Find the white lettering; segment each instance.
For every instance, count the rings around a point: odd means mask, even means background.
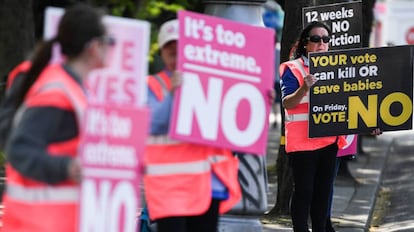
[[[132,130],[132,120],[128,117],[123,117],[116,112],[117,111],[112,111],[108,114],[105,113],[104,110],[98,109],[90,109],[86,121],[86,133],[91,135],[95,135],[108,136],[116,138],[127,138],[131,136]]]
[[[231,143],[238,146],[249,146],[255,143],[259,139],[263,132],[266,120],[266,108],[265,101],[260,91],[253,85],[246,83],[238,83],[229,88],[227,92],[223,94],[223,82],[221,79],[210,77],[208,83],[207,89],[203,90],[200,80],[197,74],[191,73],[184,73],[184,79],[181,92],[179,109],[178,110],[176,132],[181,135],[188,136],[192,134],[194,125],[197,125],[200,131],[200,136],[204,139],[213,141],[217,140],[220,127],[222,132],[227,140]],[[239,115],[237,109],[242,105],[244,107],[251,109],[242,112],[248,112],[248,115]],[[222,105],[219,104],[222,100]]]
[[[106,231],[106,226],[104,222],[107,220],[106,215],[109,203],[110,183],[109,181],[103,181],[99,186],[99,190],[98,190],[95,182],[91,180],[83,180],[82,183],[82,189],[81,194],[82,204],[80,204],[81,209],[81,225],[80,232],[99,232]]]
[[[246,40],[243,34],[239,32],[233,32],[230,30],[225,30],[221,24],[218,24],[216,27],[216,32],[217,42],[221,44],[224,44],[228,46],[235,46],[239,48],[243,48],[245,46]]]
[[[99,165],[105,165],[127,167],[133,167],[137,165],[136,152],[134,147],[130,146],[115,145],[109,144],[104,141],[101,141],[97,143],[89,143],[85,144],[84,151],[84,156],[86,164]]]
[[[81,213],[80,232],[103,232],[120,231],[121,227],[123,232],[133,231],[135,227],[135,222],[137,202],[135,188],[129,183],[124,181],[115,185],[111,195],[111,183],[108,181],[101,181],[98,185],[92,180],[84,180],[82,183],[82,194],[81,196],[82,202],[80,206]],[[123,221],[119,220],[123,218]]]
[[[193,73],[184,73],[183,78],[184,80],[182,86],[180,106],[177,123],[177,133],[185,135],[190,135],[192,129],[193,119],[197,120],[202,136],[207,139],[214,140],[217,138],[218,122],[219,118],[221,94],[222,94],[223,81],[216,78],[211,78],[210,77],[206,96],[200,81],[198,75]]]
[[[113,231],[119,231],[123,224],[123,232],[130,232],[135,230],[136,211],[137,203],[135,195],[135,190],[133,186],[129,183],[124,181],[125,182],[118,183],[115,188],[113,192],[110,207],[108,214],[109,225],[108,232]],[[123,220],[125,221],[121,222],[120,219],[121,219],[120,215],[124,215]]]
[[[222,108],[222,126],[223,132],[228,140],[234,144],[240,146],[249,146],[256,142],[259,138],[265,126],[266,114],[264,100],[260,92],[252,85],[246,83],[243,83],[232,86],[228,91],[225,96]],[[237,107],[243,98],[248,101],[250,108],[250,114],[249,121],[245,129],[240,129],[237,123]]]
[[[201,47],[195,46],[190,44],[186,44],[184,48],[184,55],[189,61],[193,61],[197,62],[204,63],[211,65],[219,65],[222,67],[257,74],[261,74],[261,67],[257,66],[255,58],[250,56],[246,56],[234,53],[230,53],[225,51],[214,50],[209,43]]]

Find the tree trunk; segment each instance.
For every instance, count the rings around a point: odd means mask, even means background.
[[[374,14],[373,10],[376,0],[363,0],[362,3],[362,11],[363,17],[362,32],[363,34],[362,39],[363,43],[362,44],[363,47],[369,47],[370,36],[372,29],[372,25],[374,18]]]
[[[278,187],[275,206],[268,212],[268,215],[290,215],[290,201],[293,189],[293,181],[292,172],[289,166],[285,149],[284,130],[285,130],[284,123],[284,110],[281,105],[282,124],[281,129],[281,136],[278,156],[276,161],[277,177],[277,185]],[[289,56],[290,50],[296,41],[302,29],[302,23],[301,18],[302,12],[302,8],[309,5],[310,0],[299,0],[295,1],[285,1],[283,8],[285,12],[284,24],[281,43],[281,52],[280,61],[281,63],[289,60]]]
[[[6,79],[8,72],[19,63],[27,57],[28,53],[34,47],[34,27],[32,9],[32,0],[3,0],[0,6],[0,49],[0,77],[3,84]]]

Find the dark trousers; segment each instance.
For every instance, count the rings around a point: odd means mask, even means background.
[[[294,183],[294,192],[292,197],[291,208],[292,220],[294,232],[308,232],[308,217],[310,212],[310,214],[312,225],[312,232],[325,232],[325,229],[329,206],[330,196],[335,175],[335,167],[338,148],[336,143],[335,143],[326,147],[312,151],[293,152],[288,154],[291,167],[292,167]]]
[[[172,217],[164,218],[157,220],[157,231],[160,232],[217,232],[218,223],[219,207],[220,200],[212,199],[212,202],[207,212],[203,214],[198,216],[176,217]]]

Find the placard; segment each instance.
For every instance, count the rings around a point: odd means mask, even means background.
[[[413,66],[413,46],[392,47],[357,49],[352,49],[319,53],[310,53],[310,72],[319,79],[310,91],[309,137],[316,137],[351,134],[370,134],[374,128],[379,128],[383,131],[407,130],[412,128]]]
[[[303,27],[306,27],[310,22],[317,21],[325,23],[331,29],[332,33],[330,44],[330,50],[334,50],[350,48],[357,48],[362,47],[362,1],[358,1],[354,2],[348,2],[308,7],[302,8]]]
[[[185,11],[179,11],[179,23],[180,39],[178,45],[178,68],[183,74],[183,85],[175,92],[170,137],[177,139],[192,142],[228,148],[234,150],[264,155],[266,150],[270,105],[269,92],[273,88],[274,68],[274,31],[270,29],[248,25],[216,17]]]
[[[141,192],[139,188],[143,167],[143,157],[149,125],[149,112],[146,107],[147,88],[146,81],[148,65],[147,58],[149,44],[150,26],[148,22],[111,16],[104,16],[103,20],[109,34],[115,38],[116,44],[111,50],[108,58],[108,65],[104,68],[92,71],[85,82],[88,94],[88,106],[85,113],[85,119],[82,123],[80,142],[79,157],[82,168],[82,178],[80,196],[79,232],[98,232],[111,231],[136,232],[136,217],[140,202]],[[56,34],[59,21],[65,10],[58,8],[50,7],[46,9],[45,20],[45,39],[52,39]],[[55,44],[53,52],[52,62],[64,62],[65,58],[60,52],[59,44]]]

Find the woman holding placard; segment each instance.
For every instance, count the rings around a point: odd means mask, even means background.
[[[344,136],[336,136],[313,138],[308,138],[308,117],[309,89],[314,85],[317,80],[314,76],[309,74],[309,62],[307,57],[309,52],[324,52],[328,51],[331,32],[328,26],[319,22],[312,22],[301,33],[294,55],[295,59],[281,64],[280,68],[282,96],[282,103],[285,109],[286,119],[285,118],[286,151],[293,171],[294,187],[294,191],[291,204],[291,209],[293,228],[295,232],[308,232],[308,218],[310,213],[312,224],[312,232],[326,232],[326,222],[328,214],[329,202],[332,185],[335,175],[335,166],[338,147],[343,147],[346,143]]]

